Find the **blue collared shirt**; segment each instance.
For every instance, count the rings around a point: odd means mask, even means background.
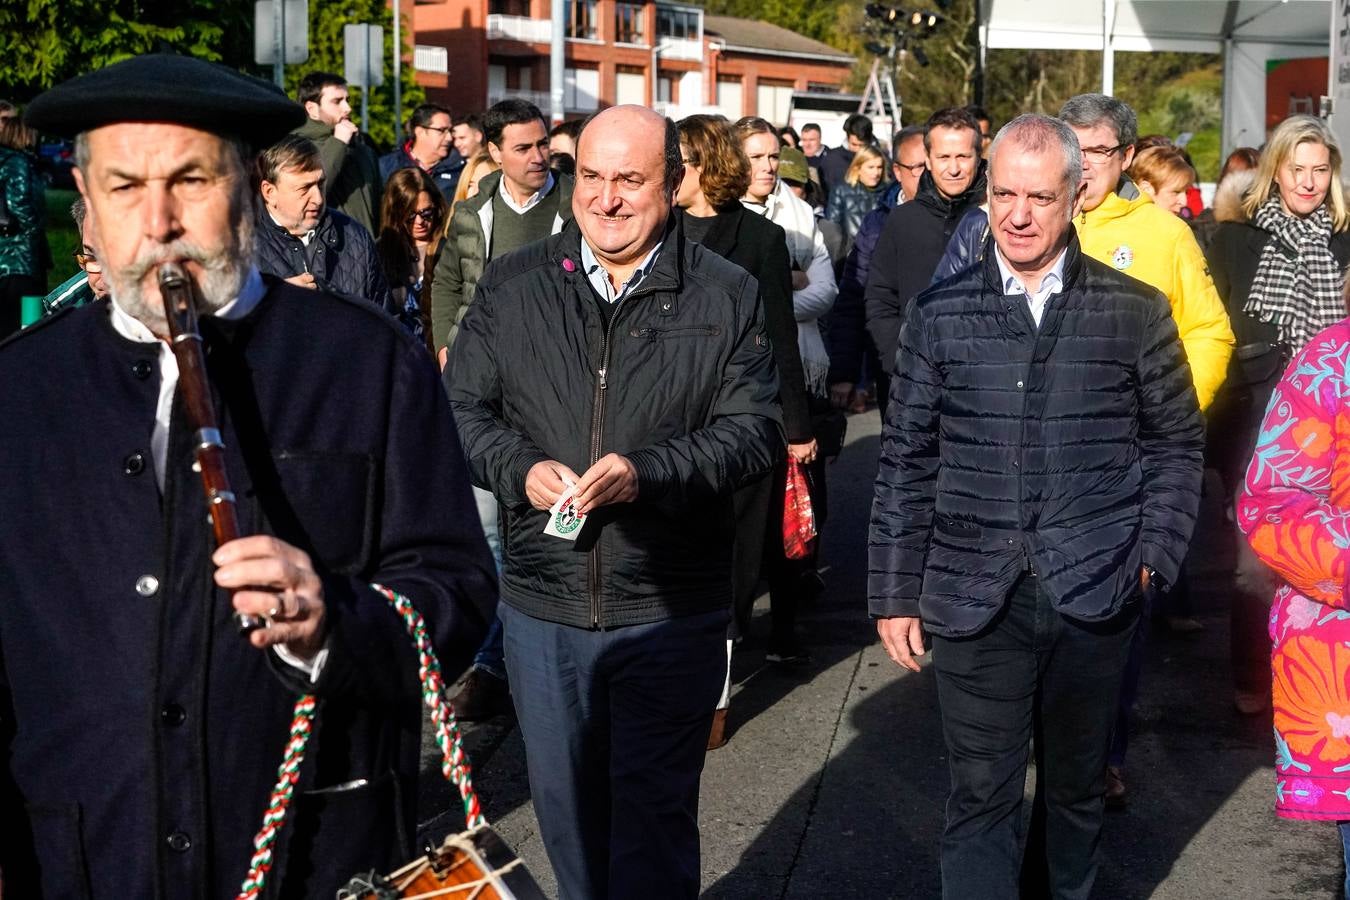
[[[611,304],[616,303],[639,284],[651,271],[664,242],[659,242],[637,267],[628,280],[624,282],[616,292],[611,283],[608,273],[595,255],[587,241],[583,239],[581,243],[581,258],[582,266],[591,285],[601,297]]]
[[[1006,264],[1000,251],[996,248],[995,255],[1000,274],[1005,295],[1020,295],[1027,301],[1030,312],[1037,327],[1039,327],[1051,296],[1063,291],[1063,271],[1067,252],[1067,248],[1060,254],[1050,271],[1043,276],[1038,290],[1033,293],[1029,291],[1023,282]]]

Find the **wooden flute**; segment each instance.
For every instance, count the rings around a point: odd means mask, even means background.
[[[199,473],[207,501],[217,547],[240,537],[235,495],[230,488],[225,460],[225,448],[219,428],[207,378],[203,341],[198,329],[196,310],[187,273],[178,263],[168,262],[159,267],[157,275],[171,340],[171,347],[179,369],[178,387],[195,441],[194,469]],[[236,612],[233,617],[241,633],[247,633],[266,625],[261,617]]]

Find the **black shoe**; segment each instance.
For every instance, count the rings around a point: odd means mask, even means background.
[[[798,668],[808,666],[812,660],[810,654],[803,645],[794,638],[781,638],[770,640],[765,656],[766,662],[785,667]]]
[[[474,722],[486,720],[513,711],[508,683],[483,669],[474,668],[465,678],[460,689],[450,700],[456,717],[462,721]]]

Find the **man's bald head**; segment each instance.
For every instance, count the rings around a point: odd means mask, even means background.
[[[668,194],[673,195],[681,180],[683,169],[678,132],[674,122],[646,107],[630,105],[612,107],[592,115],[585,120],[577,140],[576,157],[581,158],[581,142],[588,136],[599,141],[649,139],[652,144],[652,151],[662,156]],[[640,144],[634,143],[633,150],[639,150]]]
[[[574,217],[586,242],[605,267],[616,287],[628,279],[642,260],[662,241],[671,212],[674,190],[684,175],[676,128],[671,121],[646,108],[620,105],[593,116],[584,126],[577,142],[576,179],[572,201]]]

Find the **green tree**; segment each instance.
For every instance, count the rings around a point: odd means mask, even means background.
[[[157,51],[181,52],[212,61],[224,61],[237,54],[243,36],[251,43],[252,3],[245,0],[142,0],[11,0],[0,4],[0,80],[17,100],[26,100],[57,83],[133,55]]]

